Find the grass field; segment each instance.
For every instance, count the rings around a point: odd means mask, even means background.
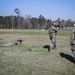
[[[33,30],[0,30],[0,44],[11,42],[13,40],[20,38],[24,39],[23,43],[18,45],[7,47],[0,47],[0,75],[75,75],[75,66],[73,56],[70,49],[69,38],[70,40],[70,35],[71,31],[67,30],[59,30],[57,36],[57,47],[56,49],[49,52],[48,53],[48,48],[44,46],[49,46],[50,44],[49,35],[48,37],[47,31]]]

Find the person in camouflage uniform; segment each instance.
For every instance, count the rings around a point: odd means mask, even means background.
[[[58,29],[59,26],[54,23],[51,25],[53,26],[48,29],[48,33],[50,38],[50,49],[49,52],[51,49],[55,49],[56,47],[56,36]]]
[[[71,50],[73,54],[74,58],[75,61],[75,28],[74,28],[71,34],[70,39]]]
[[[20,39],[18,39],[13,41],[12,41],[6,44],[0,44],[1,47],[5,47],[17,45],[22,43],[24,41]]]

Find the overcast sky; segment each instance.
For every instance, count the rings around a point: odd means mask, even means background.
[[[75,20],[75,0],[0,0],[0,16],[6,16],[15,15],[14,10],[15,8],[19,8],[21,11],[21,15],[25,15],[28,14],[32,16],[33,17],[39,17],[40,14],[44,16],[46,18],[50,19],[50,18],[54,20],[58,19],[56,18],[66,19],[64,20],[69,19]]]

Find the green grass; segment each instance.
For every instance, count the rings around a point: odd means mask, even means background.
[[[26,34],[29,35],[27,34],[32,35],[48,35],[47,31],[35,30],[17,30],[13,29],[15,30],[0,30],[0,34]],[[58,35],[63,36],[70,36],[71,31],[69,30],[59,30],[58,33]]]
[[[57,37],[57,46],[56,50],[51,50],[53,51],[48,52],[48,49],[43,47],[43,46],[48,45],[50,44],[49,37],[47,33],[47,31],[31,30],[12,30],[14,31],[4,30],[6,31],[2,30],[4,31],[0,31],[0,37],[6,37],[4,36],[8,37],[2,40],[0,40],[0,45],[2,42],[2,44],[10,41],[16,38],[22,37],[24,37],[22,38],[26,40],[21,44],[13,46],[7,47],[0,47],[0,75],[75,75],[75,64],[72,62],[71,61],[73,58],[73,56],[70,49],[69,40],[70,31],[62,30],[59,31]]]
[[[47,36],[47,31],[35,30],[2,30],[1,29],[0,34],[25,34],[29,35],[27,34],[32,35],[41,35],[46,34]]]
[[[58,33],[58,35],[63,36],[70,36],[71,32],[71,30],[59,30]]]

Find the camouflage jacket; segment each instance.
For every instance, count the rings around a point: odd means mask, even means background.
[[[59,29],[53,26],[48,29],[48,34],[50,34],[55,33],[56,34],[58,30]]]
[[[75,30],[73,30],[70,37],[70,45],[75,45]]]
[[[52,40],[53,36],[55,39],[57,32],[57,31],[55,27],[54,28],[50,27],[48,30],[48,33],[51,40]]]

